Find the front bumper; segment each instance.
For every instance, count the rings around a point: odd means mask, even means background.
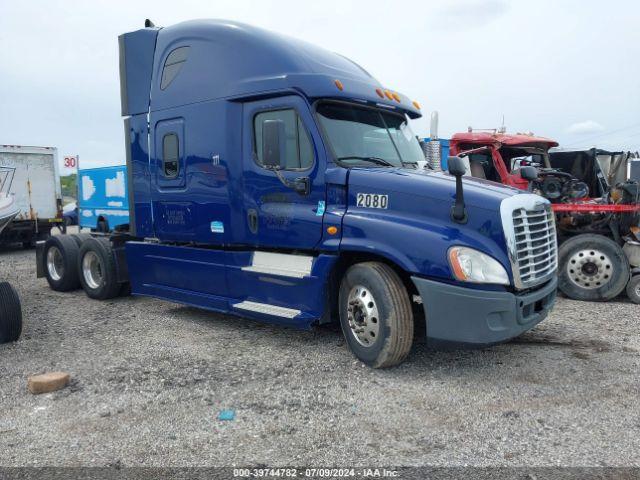
[[[515,337],[532,328],[546,317],[553,306],[556,298],[557,277],[555,277],[537,290],[519,294],[471,289],[442,283],[417,277],[411,277],[422,299],[426,321],[426,335],[430,344],[452,344],[483,345],[499,343]]]

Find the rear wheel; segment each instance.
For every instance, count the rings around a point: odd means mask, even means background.
[[[640,304],[640,275],[635,275],[637,276],[632,277],[628,283],[626,289],[626,293],[629,298],[633,303]]]
[[[68,291],[76,289],[80,286],[76,264],[78,256],[78,246],[75,240],[69,236],[63,235],[52,236],[46,241],[43,252],[44,270],[47,281],[52,289],[58,291]]]
[[[369,366],[376,368],[390,367],[401,363],[410,351],[413,339],[414,325],[411,303],[403,283],[396,273],[387,265],[375,261],[353,265],[346,273],[341,283],[339,297],[339,307],[341,326],[348,345],[356,357]]]
[[[612,240],[601,235],[589,234],[583,234],[572,238],[563,243],[559,250],[559,289],[570,298],[591,301],[605,301],[614,298],[624,290],[629,279],[630,269],[628,260],[621,247]]]
[[[71,234],[70,237],[72,237],[76,242],[79,248],[82,244],[82,243],[92,237],[90,234],[84,233],[79,233],[75,234]]]
[[[21,334],[22,328],[22,314],[20,300],[16,291],[8,282],[0,282],[0,343],[14,342],[18,340]]]
[[[116,297],[120,291],[120,285],[117,281],[117,274],[114,255],[111,244],[107,238],[90,238],[82,243],[78,257],[77,267],[79,274],[81,284],[86,293],[89,297],[94,299],[103,300]]]

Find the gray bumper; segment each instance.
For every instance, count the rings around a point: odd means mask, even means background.
[[[417,277],[411,277],[422,299],[425,312],[427,337],[430,343],[447,343],[481,345],[498,343],[513,338],[530,329],[545,318],[555,303],[557,282],[557,276],[537,290],[519,295],[507,292],[500,292],[470,289],[446,284]]]

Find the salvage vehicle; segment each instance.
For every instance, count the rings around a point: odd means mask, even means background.
[[[350,350],[365,364],[378,368],[399,364],[411,350],[416,323],[432,344],[488,345],[508,340],[535,326],[546,317],[555,302],[557,257],[555,225],[549,202],[541,197],[475,179],[464,180],[461,160],[449,160],[449,174],[416,168],[424,158],[408,119],[421,117],[419,103],[381,85],[360,66],[342,56],[290,38],[232,21],[200,20],[159,29],[147,21],[146,28],[119,36],[122,106],[125,125],[130,227],[107,235],[55,236],[38,246],[38,272],[58,292],[82,287],[90,298],[109,299],[127,291],[225,313],[307,329],[338,318]]]
[[[12,173],[7,192],[14,196],[15,202],[20,211],[13,220],[3,231],[0,235],[0,244],[22,243],[25,248],[33,247],[36,241],[46,239],[50,234],[52,227],[63,224],[62,211],[62,199],[57,157],[57,149],[53,147],[41,147],[14,145],[0,145],[0,167],[11,169]]]
[[[628,155],[593,149],[589,154],[564,151],[549,152],[559,144],[553,140],[528,133],[507,134],[505,130],[475,130],[471,128],[466,132],[453,134],[450,143],[451,154],[464,157],[472,176],[489,180],[540,194],[549,200],[555,213],[559,245],[559,289],[569,297],[580,300],[603,301],[610,300],[626,290],[632,301],[639,302],[636,275],[640,267],[640,230],[640,203],[638,182],[626,177]],[[521,176],[522,166],[536,166],[539,177],[531,182]]]
[[[121,226],[129,224],[129,212],[126,179],[126,166],[120,165],[78,170],[78,212],[79,218],[78,223],[81,228],[87,228],[100,232],[108,232]]]

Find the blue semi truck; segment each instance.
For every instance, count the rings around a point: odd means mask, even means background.
[[[121,105],[125,128],[130,222],[126,231],[102,235],[60,235],[38,245],[38,275],[46,277],[51,288],[61,291],[82,287],[90,298],[105,299],[125,293],[159,298],[215,311],[303,328],[339,320],[349,348],[361,361],[375,368],[399,364],[410,351],[415,332],[426,331],[428,342],[483,345],[509,340],[545,319],[555,301],[557,257],[554,220],[548,202],[541,197],[488,182],[466,178],[459,158],[448,159],[449,174],[417,167],[425,159],[408,121],[421,116],[419,104],[383,86],[355,62],[297,40],[235,22],[200,19],[161,29],[148,22],[143,29],[120,36]]]
[[[88,169],[82,169],[78,171],[78,223],[80,227],[87,228],[96,231],[105,233],[129,224],[129,209],[126,179],[126,166],[120,165]]]

